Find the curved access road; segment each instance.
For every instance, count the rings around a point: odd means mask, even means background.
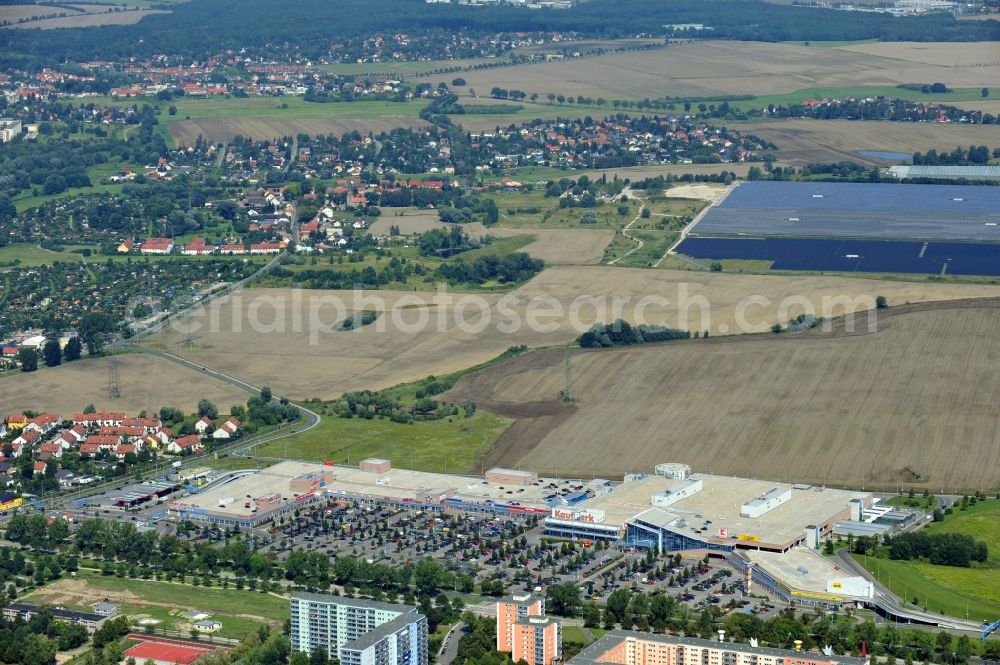
[[[131,346],[133,350],[155,356],[201,373],[245,391],[253,395],[258,395],[262,392],[260,388],[232,376],[206,367],[174,354],[141,346]],[[303,423],[303,427],[297,427],[289,433],[282,433],[269,439],[255,440],[255,445],[312,429],[320,423],[320,415],[303,406],[290,402],[299,412]],[[240,442],[234,442],[233,447],[239,447]]]
[[[842,567],[873,582],[875,587],[874,598],[869,602],[878,612],[889,618],[903,622],[937,626],[941,628],[979,633],[982,629],[982,624],[977,622],[924,611],[918,608],[908,607],[895,595],[886,588],[851,557],[847,549],[840,549],[837,554]]]

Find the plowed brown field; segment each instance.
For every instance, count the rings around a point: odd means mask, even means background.
[[[935,491],[965,491],[1000,488],[1000,402],[1000,351],[995,332],[1000,325],[1000,300],[908,305],[882,312],[876,333],[847,335],[841,330],[680,342],[612,350],[576,351],[571,360],[574,403],[568,406],[559,399],[566,382],[563,350],[536,352],[463,378],[452,391],[485,409],[520,419],[499,441],[487,462],[550,474],[617,476],[629,471],[647,471],[658,462],[682,461],[704,471],[781,480],[890,489],[909,484]],[[922,469],[916,426],[917,412],[925,413]],[[930,476],[926,483],[909,483],[916,469]]]

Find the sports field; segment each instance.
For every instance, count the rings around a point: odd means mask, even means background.
[[[482,408],[520,419],[499,441],[488,462],[570,476],[582,473],[615,476],[632,471],[645,471],[661,461],[684,461],[699,470],[744,476],[869,488],[896,488],[912,480],[917,462],[915,420],[918,410],[926,414],[923,472],[930,476],[924,487],[936,492],[1000,487],[1000,449],[996,445],[998,412],[992,396],[1000,387],[1000,378],[992,367],[1000,358],[990,339],[1000,320],[1000,299],[970,306],[900,306],[880,312],[877,333],[846,334],[838,324],[830,333],[818,328],[809,333],[718,338],[602,351],[576,351],[571,362],[572,406],[558,399],[566,380],[564,353],[560,349],[531,354],[462,378],[451,393],[470,394]],[[867,330],[864,316],[857,329]]]

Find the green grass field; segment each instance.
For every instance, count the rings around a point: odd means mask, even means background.
[[[290,277],[265,276],[257,283],[261,286],[275,288],[290,287],[296,280],[295,274],[308,270],[342,272],[359,271],[369,267],[379,270],[383,269],[393,258],[406,259],[410,264],[423,266],[429,273],[425,275],[412,275],[403,283],[390,283],[381,288],[422,291],[435,289],[440,280],[432,274],[445,262],[440,258],[421,256],[416,246],[397,245],[390,246],[387,255],[381,256],[371,253],[364,255],[363,260],[338,262],[335,255],[302,257],[302,262],[287,263],[284,267],[293,273]],[[494,238],[489,245],[457,255],[450,260],[461,260],[470,262],[481,256],[491,255],[501,257],[520,250],[535,239],[529,235],[519,235],[503,238]],[[460,284],[453,287],[455,292],[508,292],[521,284],[504,284],[487,282],[483,284]]]
[[[466,420],[462,415],[435,421],[421,421],[410,424],[402,424],[380,419],[367,420],[359,418],[345,419],[326,415],[316,428],[290,438],[262,445],[251,450],[249,454],[255,457],[277,457],[313,461],[332,461],[355,464],[363,458],[376,456],[392,459],[397,467],[421,470],[458,473],[477,471],[474,467],[477,459],[490,448],[504,431],[512,424],[513,420],[478,410],[471,420]]]
[[[21,268],[47,266],[57,261],[64,262],[78,262],[83,261],[85,257],[80,254],[69,251],[57,252],[44,249],[37,245],[16,244],[0,247],[0,266],[12,266],[17,260],[17,267]]]
[[[1000,616],[1000,499],[979,502],[963,511],[957,509],[942,522],[932,523],[925,527],[927,533],[962,533],[986,542],[990,553],[988,562],[969,568],[934,565],[922,562],[909,562],[868,559],[868,569],[895,593],[911,602],[916,597],[922,607],[925,603],[928,609],[953,616],[992,621]],[[855,559],[864,565],[866,557],[855,555]]]
[[[979,502],[963,511],[956,507],[953,514],[947,516],[943,522],[930,523],[926,528],[928,533],[959,533],[972,536],[987,543],[990,555],[989,562],[998,568],[997,576],[1000,581],[1000,499],[993,499]],[[1000,600],[1000,592],[996,597]]]
[[[930,611],[957,617],[993,621],[1000,616],[1000,576],[996,569],[970,569],[911,562],[893,561],[868,557],[867,570],[880,582],[895,594],[911,603],[917,598],[920,606]],[[852,555],[861,565],[865,565],[865,557],[861,555]]]
[[[288,600],[265,593],[247,590],[198,587],[192,585],[105,576],[96,571],[81,569],[73,580],[63,580],[55,589],[50,585],[25,597],[29,601],[50,601],[56,599],[69,608],[90,611],[90,603],[105,596],[116,602],[121,602],[124,614],[145,616],[160,621],[156,628],[176,629],[178,625],[191,621],[180,615],[185,611],[194,609],[208,613],[224,625],[217,634],[224,637],[242,638],[256,631],[263,620],[277,626],[288,617]]]
[[[593,208],[559,208],[559,198],[547,197],[542,189],[514,193],[498,193],[490,195],[500,211],[500,226],[512,228],[552,228],[617,229],[622,227],[632,220],[639,210],[639,203],[634,201],[626,202],[629,209],[624,215],[618,212],[618,203],[599,204]],[[582,224],[581,220],[586,212],[594,212],[597,218],[597,224]],[[561,174],[557,177],[569,177],[573,174]]]

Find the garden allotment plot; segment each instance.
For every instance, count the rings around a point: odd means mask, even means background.
[[[677,248],[680,253],[704,259],[749,259],[773,261],[773,269],[981,275],[1000,275],[1000,188],[968,186],[776,182],[752,182],[739,186],[692,229],[688,239]]]

